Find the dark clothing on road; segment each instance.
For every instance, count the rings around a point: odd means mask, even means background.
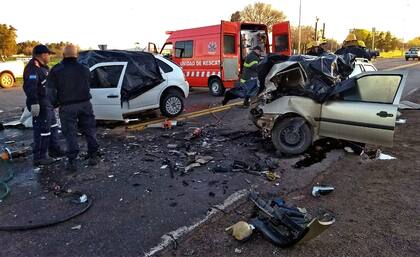
[[[48,96],[46,85],[47,77],[49,72],[49,68],[33,57],[26,66],[24,72],[24,78],[23,88],[27,98],[26,103],[28,110],[31,111],[31,105],[40,104],[40,112],[38,116],[33,118],[33,138],[34,142],[33,151],[33,158],[34,162],[48,158],[48,152],[56,154],[61,152],[61,149],[59,145],[58,126],[53,109]]]
[[[89,157],[96,156],[99,147],[97,142],[96,133],[96,123],[95,118],[90,101],[90,83],[91,75],[89,69],[85,66],[77,62],[77,58],[65,58],[63,61],[52,68],[50,76],[48,79],[48,90],[50,93],[53,104],[60,108],[60,117],[63,134],[66,140],[67,146],[66,156],[71,160],[77,158],[79,151],[79,147],[77,139],[78,127],[84,135],[87,141]]]
[[[62,62],[52,68],[48,80],[49,85],[48,86],[49,90],[52,90],[51,97],[51,102],[56,106],[61,106],[88,101],[91,99],[90,88],[90,80],[91,74],[89,69],[85,66],[78,63],[76,58],[65,58]]]
[[[363,48],[356,46],[351,46],[347,47],[338,49],[335,53],[337,55],[343,55],[349,53],[353,54],[354,55],[358,58],[365,58],[369,60],[371,60],[371,55],[366,52]]]
[[[88,147],[88,155],[92,156],[96,154],[98,150],[98,145],[96,135],[96,125],[95,118],[90,101],[86,101],[81,103],[71,104],[65,105],[60,107],[60,118],[62,125],[62,131],[66,139],[67,145],[67,150],[66,154],[69,159],[74,159],[77,157],[80,150],[77,139],[78,127],[82,133],[85,137]]]

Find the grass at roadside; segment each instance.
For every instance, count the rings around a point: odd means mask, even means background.
[[[380,57],[385,58],[400,58],[404,56],[404,52],[401,50],[393,50],[395,51],[384,52],[380,52]]]

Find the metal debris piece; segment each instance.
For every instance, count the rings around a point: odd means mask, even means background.
[[[314,186],[312,190],[312,195],[315,197],[319,197],[321,195],[326,195],[334,191],[335,190],[334,187],[330,186]]]
[[[193,163],[185,167],[185,172],[187,172],[191,170],[196,167],[200,167],[202,165],[199,163]]]
[[[83,203],[87,202],[88,198],[86,194],[83,194],[79,199],[81,204],[82,203]]]
[[[83,225],[78,225],[70,228],[72,229],[70,230],[80,230],[82,226]]]

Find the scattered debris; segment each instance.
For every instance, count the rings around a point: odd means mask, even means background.
[[[312,190],[312,195],[315,197],[319,197],[321,195],[326,195],[334,191],[335,190],[334,187],[325,185],[322,185],[318,186],[314,186]]]
[[[282,198],[267,202],[258,195],[255,191],[251,191],[248,196],[249,200],[253,202],[259,210],[255,218],[251,219],[250,223],[255,229],[255,230],[260,232],[273,244],[280,247],[289,247],[301,241],[305,241],[314,238],[335,222],[335,219],[331,217],[327,220],[320,221],[318,218],[312,219],[305,209],[288,206]]]
[[[394,122],[397,124],[406,124],[407,120],[405,119],[399,119]]]
[[[110,174],[112,175],[108,175],[108,178],[114,178],[114,175]]]
[[[378,157],[377,158],[377,159],[382,160],[393,160],[398,159],[390,155],[384,154],[381,152],[380,152]]]
[[[250,224],[244,221],[239,221],[239,222],[225,229],[225,231],[230,232],[235,239],[239,241],[243,241],[247,239],[251,236],[253,231],[255,228]]]
[[[166,169],[168,166],[169,165],[162,165],[160,169]]]
[[[385,154],[381,153],[383,152],[379,149],[375,150],[365,150],[359,155],[365,160],[369,159],[374,160],[393,160],[398,159],[390,155]]]
[[[265,172],[261,172],[266,175],[266,178],[270,181],[274,181],[280,178],[280,176],[275,172],[271,171],[267,171]]]
[[[242,250],[238,248],[235,248],[235,253],[241,254],[242,252]]]
[[[174,149],[178,148],[178,145],[176,144],[168,144],[167,147],[169,149]]]
[[[195,162],[201,164],[199,165],[204,165],[213,160],[214,158],[211,156],[196,156],[196,158]]]
[[[7,161],[7,160],[11,160],[19,158],[25,157],[31,154],[32,152],[30,147],[26,147],[16,150],[12,150],[6,147],[1,151],[0,152],[0,159]]]
[[[88,198],[86,194],[83,194],[79,199],[81,204],[82,203],[83,203],[87,202]]]
[[[348,147],[344,147],[344,150],[348,153],[354,153],[354,150],[350,147],[346,146]]]
[[[82,227],[82,225],[79,225],[71,227],[71,230],[80,230]]]
[[[178,122],[175,120],[165,120],[165,121],[148,125],[147,124],[147,128],[158,128],[171,129],[173,127],[177,126]]]
[[[194,168],[199,167],[202,165],[199,163],[193,163],[185,167],[185,172],[187,172],[193,169]]]

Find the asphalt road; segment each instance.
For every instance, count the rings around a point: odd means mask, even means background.
[[[99,140],[104,153],[101,164],[95,168],[87,168],[82,160],[79,173],[69,174],[64,171],[64,160],[47,170],[34,172],[29,158],[18,159],[11,163],[0,162],[0,171],[13,170],[16,177],[9,183],[13,193],[0,204],[0,227],[9,224],[28,224],[55,219],[79,208],[68,203],[65,198],[54,196],[50,189],[59,184],[63,189],[83,192],[94,198],[94,205],[88,212],[65,223],[43,229],[10,233],[0,231],[1,256],[143,256],[167,240],[169,247],[177,244],[171,239],[163,236],[173,231],[187,231],[188,227],[201,222],[208,214],[221,208],[215,206],[222,203],[231,195],[233,199],[240,198],[240,191],[249,187],[245,179],[258,186],[260,191],[278,194],[285,194],[310,185],[313,179],[345,154],[342,150],[332,150],[323,161],[304,169],[296,169],[291,166],[303,157],[280,158],[273,152],[271,144],[261,139],[248,119],[247,111],[238,107],[232,110],[187,121],[182,127],[177,127],[172,130],[149,129],[138,132],[127,132],[122,128],[113,129],[99,128]],[[228,167],[235,159],[251,165],[265,160],[267,158],[279,166],[276,170],[281,176],[281,183],[267,181],[264,177],[240,173],[214,173],[213,168],[219,165]],[[0,91],[0,118],[11,119],[25,103],[21,88]],[[186,152],[195,152],[203,156],[213,156],[212,161],[185,174],[175,171],[172,179],[169,168],[162,169],[165,159],[184,167],[189,163]],[[222,99],[209,96],[207,90],[194,89],[186,105],[186,111],[196,111],[218,103]],[[31,130],[6,130],[0,133],[0,146],[13,139],[17,143],[8,145],[15,149],[31,143]],[[420,65],[404,68],[409,71],[406,93],[419,87]],[[400,60],[383,60],[376,63],[379,68],[386,69],[407,64]],[[195,126],[203,128],[203,134],[196,140],[185,140]],[[71,229],[79,224],[81,229]]]

